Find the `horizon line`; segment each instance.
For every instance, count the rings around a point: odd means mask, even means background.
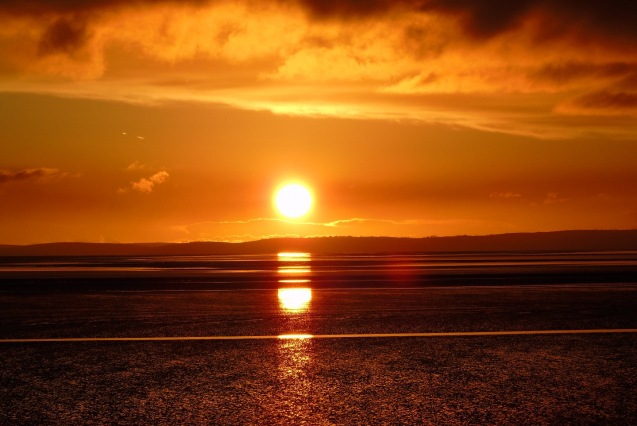
[[[592,233],[601,232],[637,232],[637,228],[632,228],[620,229],[615,228],[611,229],[570,229],[547,231],[526,231],[484,234],[467,234],[416,236],[365,235],[356,236],[354,235],[324,235],[302,236],[280,236],[256,238],[251,240],[239,241],[203,240],[177,241],[149,241],[145,242],[139,241],[126,242],[112,241],[57,241],[39,242],[20,244],[4,243],[0,243],[0,246],[5,246],[24,247],[55,244],[83,244],[106,245],[178,245],[204,243],[223,244],[237,245],[265,241],[288,240],[311,240],[340,238],[363,239],[391,239],[416,240],[433,239],[456,238],[477,238],[503,236],[518,235],[527,235],[550,234],[567,233],[588,232]]]

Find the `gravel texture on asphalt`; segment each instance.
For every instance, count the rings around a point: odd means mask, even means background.
[[[0,424],[205,424],[226,425],[249,424],[397,424],[634,424],[637,420],[637,400],[634,395],[637,384],[637,334],[617,335],[515,336],[446,338],[402,338],[314,340],[310,339],[242,341],[154,342],[16,344],[3,346],[0,355]]]
[[[1,343],[0,353],[0,425],[60,424],[335,424],[637,424],[637,333],[621,334],[407,338],[288,339],[216,341]],[[290,313],[281,308],[276,291],[55,293],[4,293],[0,299],[0,337],[101,337],[317,334],[625,328],[637,328],[637,286],[633,285],[575,286],[430,288],[419,289],[315,290],[306,310]]]

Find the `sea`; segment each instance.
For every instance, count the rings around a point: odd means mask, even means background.
[[[368,254],[319,254],[290,252],[262,255],[144,256],[96,256],[0,257],[0,290],[98,290],[153,289],[256,289],[298,284],[319,288],[381,288],[443,286],[615,283],[637,281],[637,251],[616,251],[612,252],[551,252],[394,254],[390,253]]]

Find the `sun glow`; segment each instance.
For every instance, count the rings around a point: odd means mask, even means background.
[[[313,201],[313,197],[311,192],[306,186],[295,183],[293,184],[288,184],[278,189],[275,195],[274,202],[279,212],[284,216],[290,218],[298,218],[308,213],[312,207]]]

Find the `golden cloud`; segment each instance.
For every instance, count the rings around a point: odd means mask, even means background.
[[[16,1],[4,2],[0,9],[0,71],[4,76],[0,90],[41,92],[132,101],[185,100],[226,103],[240,108],[267,109],[278,113],[420,120],[473,127],[479,129],[546,137],[568,137],[578,133],[577,126],[562,124],[561,114],[582,117],[583,127],[590,126],[586,116],[635,115],[634,99],[637,95],[637,31],[629,16],[635,16],[635,6],[619,1],[592,4],[570,1],[531,1],[491,2],[419,0],[387,1],[327,1],[257,2],[248,0],[204,1],[115,1],[80,2],[35,0],[27,7]],[[611,120],[595,122],[596,129],[626,138],[626,131]]]
[[[156,185],[163,183],[169,178],[169,174],[165,171],[160,171],[147,178],[142,178],[139,180],[131,183],[131,187],[135,190],[144,193],[151,193]]]

